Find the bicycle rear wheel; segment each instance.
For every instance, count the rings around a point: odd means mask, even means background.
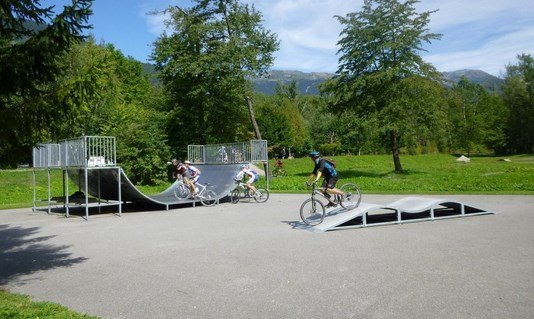
[[[201,203],[205,206],[214,206],[217,202],[217,195],[214,191],[210,190],[206,190],[200,197],[200,199]]]
[[[181,183],[179,183],[174,189],[174,195],[179,199],[184,199],[188,197],[189,193],[189,189],[185,184]]]
[[[316,199],[311,198],[306,200],[301,204],[300,210],[300,214],[302,221],[308,225],[312,226],[317,225],[323,222],[326,213],[325,208],[323,203]]]
[[[265,189],[257,189],[253,196],[256,201],[256,202],[261,203],[265,202],[268,200],[269,196],[269,191]]]
[[[241,196],[240,192],[241,191],[237,188],[230,193],[230,197],[231,203],[235,204],[239,202]]]
[[[359,205],[361,201],[361,192],[359,188],[356,184],[352,183],[346,183],[340,187],[340,190],[343,191],[344,195],[343,194],[343,199],[340,203],[341,206],[346,209],[353,209],[359,206]]]

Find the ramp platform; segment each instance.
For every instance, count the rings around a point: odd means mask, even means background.
[[[153,195],[146,195],[139,190],[128,178],[122,169],[110,168],[111,169],[102,168],[87,171],[87,184],[88,192],[91,196],[105,200],[140,203],[164,205],[168,209],[170,205],[178,205],[198,202],[198,199],[182,199],[175,196],[174,192],[177,182],[174,183],[161,193]],[[218,195],[217,200],[227,196],[235,187],[235,183],[233,179],[240,169],[241,164],[226,164],[222,165],[196,165],[201,171],[201,175],[198,182],[203,185],[210,184],[210,188]],[[78,183],[85,186],[85,177],[83,169],[68,169],[69,178]],[[120,182],[120,195],[118,185]]]
[[[324,232],[334,230],[366,227],[424,221],[489,214],[494,213],[455,201],[443,199],[418,197],[407,197],[396,201],[387,205],[374,204],[362,202],[357,208],[351,210],[347,210],[341,207],[327,209],[327,214],[321,224],[313,226],[309,226],[302,222],[294,223],[294,228],[307,230],[313,232]]]

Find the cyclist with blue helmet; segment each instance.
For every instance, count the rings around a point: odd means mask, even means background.
[[[330,194],[333,194],[337,196],[339,202],[343,193],[343,192],[335,187],[339,177],[339,175],[334,166],[331,162],[321,157],[319,151],[313,151],[308,154],[314,163],[314,168],[306,183],[307,184],[318,181],[322,177],[324,177],[321,187],[326,197],[329,201],[329,204],[325,207],[334,207],[338,204],[334,202],[330,199]]]

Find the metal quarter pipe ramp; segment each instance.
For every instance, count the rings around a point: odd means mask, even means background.
[[[88,170],[87,175],[87,193],[94,197],[105,200],[140,203],[164,205],[168,209],[170,205],[176,205],[193,203],[197,203],[199,200],[183,199],[177,198],[174,193],[177,181],[161,193],[153,195],[146,195],[139,190],[128,178],[121,168],[101,168],[97,169]],[[242,164],[227,164],[223,165],[196,165],[201,171],[201,175],[198,182],[204,185],[209,183],[212,190],[218,195],[217,201],[226,196],[235,188],[235,183],[233,179],[240,169]],[[68,169],[69,176],[75,183],[79,183],[81,189],[84,191],[85,179],[83,169]],[[118,186],[120,180],[120,195]]]
[[[374,204],[362,202],[358,207],[352,210],[347,210],[340,207],[332,208],[327,210],[327,214],[321,224],[314,226],[308,226],[302,222],[294,223],[294,228],[307,230],[313,232],[324,232],[334,230],[366,227],[424,221],[489,214],[493,213],[471,206],[456,201],[432,198],[416,197],[407,197],[386,205]]]

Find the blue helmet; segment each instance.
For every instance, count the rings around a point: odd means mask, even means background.
[[[313,158],[321,156],[320,155],[320,154],[319,152],[314,150],[315,151],[311,151],[309,154],[309,156]]]

